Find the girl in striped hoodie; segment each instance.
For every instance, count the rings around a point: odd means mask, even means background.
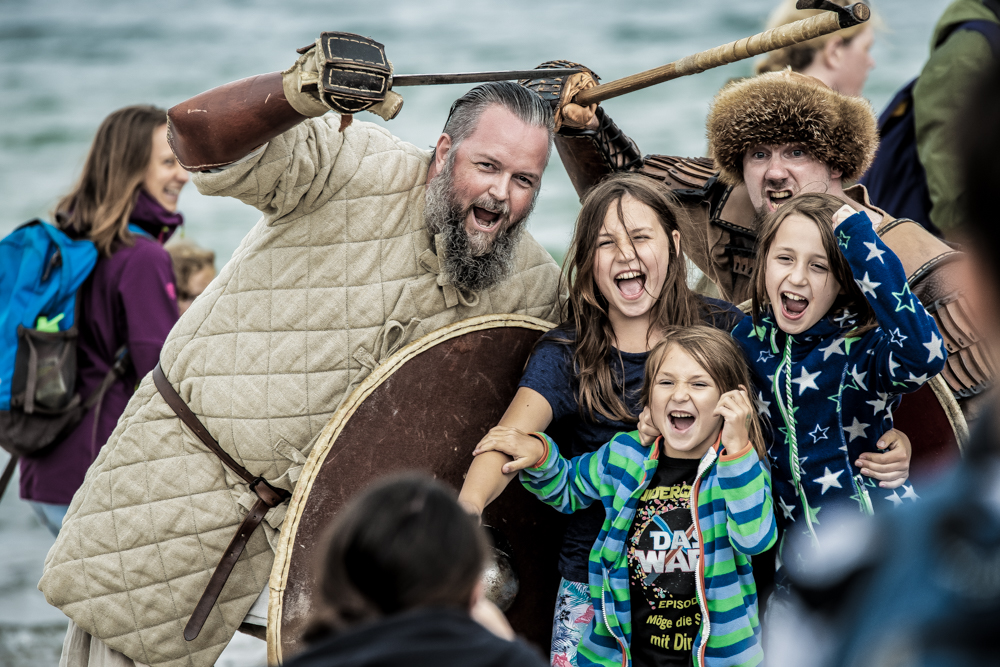
[[[749,557],[769,549],[777,540],[760,420],[748,394],[749,374],[741,351],[726,332],[702,325],[669,329],[648,356],[641,397],[648,420],[662,435],[654,440],[636,432],[620,433],[597,451],[566,460],[550,437],[536,432],[534,440],[500,441],[479,445],[517,458],[528,457],[537,463],[520,473],[523,484],[544,502],[567,514],[600,502],[606,517],[589,558],[589,588],[595,611],[576,654],[579,666],[738,665],[756,665],[762,662],[756,588]]]

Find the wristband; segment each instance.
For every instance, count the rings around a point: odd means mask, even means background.
[[[549,444],[547,438],[537,432],[533,432],[528,434],[538,439],[542,442],[544,449],[541,458],[530,468],[538,468],[547,460],[549,453]]]

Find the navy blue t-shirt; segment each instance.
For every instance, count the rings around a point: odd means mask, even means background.
[[[571,324],[564,324],[542,337],[528,362],[519,386],[529,388],[541,394],[548,402],[552,410],[552,421],[545,431],[559,446],[562,456],[569,458],[595,451],[608,442],[619,432],[636,430],[636,423],[611,420],[596,412],[593,416],[581,414],[578,402],[579,382],[573,370],[573,347],[554,339],[576,339]],[[599,502],[570,516],[564,533],[558,566],[561,576],[570,581],[586,583],[588,579],[588,565],[589,555],[603,524],[605,511]],[[637,419],[641,411],[639,403],[647,352],[630,353],[613,350],[610,365],[616,388],[630,413]],[[706,324],[729,331],[743,318],[744,314],[729,302],[703,297],[707,305],[702,316]]]

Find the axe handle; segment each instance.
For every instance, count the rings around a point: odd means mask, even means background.
[[[665,65],[628,76],[582,91],[573,98],[574,103],[583,106],[597,103],[667,81],[749,58],[828,34],[847,26],[841,26],[839,16],[831,11],[771,29],[733,42],[691,55]],[[870,18],[870,9],[864,4],[858,3],[849,7],[854,19],[853,25],[865,22]]]

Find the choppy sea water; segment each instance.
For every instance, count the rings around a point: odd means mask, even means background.
[[[565,58],[590,65],[606,82],[760,30],[773,4],[771,0],[681,2],[672,0],[546,2],[465,0],[384,1],[377,3],[306,0],[273,3],[260,0],[154,3],[114,0],[47,0],[43,2],[0,0],[0,203],[0,237],[30,217],[50,217],[51,208],[77,177],[97,125],[110,111],[129,104],[152,103],[167,107],[216,85],[258,73],[284,69],[294,60],[294,49],[312,42],[321,30],[344,30],[368,35],[384,43],[398,74],[530,68],[547,59]],[[16,494],[16,481],[0,503],[0,666],[56,665],[65,625],[63,614],[47,605],[35,587],[51,538]],[[608,101],[604,107],[645,152],[700,156],[705,152],[704,121],[712,95],[730,78],[750,74],[751,64],[746,61]],[[931,31],[948,0],[872,0],[885,25],[872,50],[877,63],[864,93],[880,110],[898,87],[918,73],[927,55]],[[216,251],[220,268],[259,216],[256,211],[234,200],[203,197],[189,185],[180,197],[189,238]],[[530,230],[555,256],[563,255],[579,202],[557,158],[548,167]],[[451,103],[466,87],[440,86],[400,89],[407,103],[398,118],[386,124],[393,133],[421,147],[434,144]],[[263,643],[240,635],[218,664],[255,665],[264,663]],[[358,118],[384,124],[369,113]]]

